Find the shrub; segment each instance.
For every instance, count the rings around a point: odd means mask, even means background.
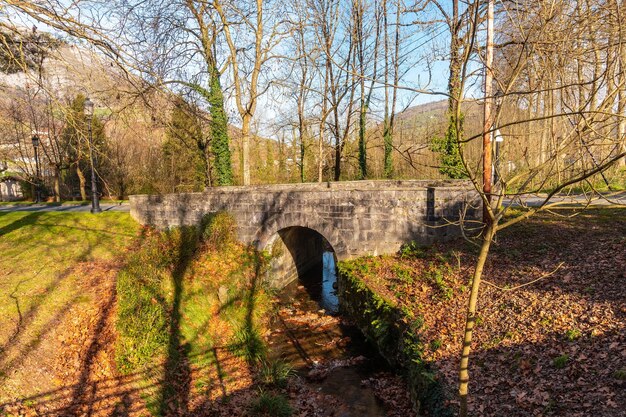
[[[253,416],[289,417],[292,415],[293,411],[288,401],[284,396],[260,391],[259,396],[251,404],[250,409]]]
[[[201,223],[201,229],[202,239],[210,245],[218,249],[222,248],[236,240],[236,228],[237,230],[235,219],[229,214],[225,212],[216,212],[204,216]]]
[[[561,369],[565,367],[567,364],[569,360],[569,355],[565,354],[562,355],[557,357],[553,359],[553,364],[557,369]]]
[[[281,360],[276,360],[274,361],[263,361],[261,364],[260,373],[262,381],[266,384],[273,385],[283,389],[287,384],[288,379],[294,374],[293,368],[287,363]]]

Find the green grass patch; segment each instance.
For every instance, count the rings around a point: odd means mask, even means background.
[[[292,366],[286,362],[280,359],[277,359],[272,361],[262,361],[260,368],[260,372],[261,379],[264,384],[274,386],[280,388],[285,388],[290,377],[295,374],[295,372]]]
[[[569,329],[565,332],[565,336],[568,341],[572,342],[581,337],[582,335],[581,331],[578,329]]]
[[[256,399],[253,400],[250,406],[250,409],[252,416],[267,417],[289,417],[293,414],[293,410],[289,404],[288,400],[283,395],[260,391]]]
[[[155,387],[146,391],[145,396],[153,413],[162,415],[171,404],[177,404],[180,393],[179,381],[190,366],[195,369],[193,387],[196,394],[205,395],[216,375],[221,380],[228,381],[228,371],[220,361],[229,352],[244,359],[254,369],[265,357],[267,348],[261,336],[266,328],[267,313],[271,308],[271,297],[261,284],[268,260],[264,255],[236,241],[234,220],[224,212],[205,217],[199,227],[183,227],[165,231],[145,229],[132,250],[126,266],[118,275],[118,309],[116,359],[119,370],[127,374],[138,372],[144,374],[145,386]]]
[[[563,354],[553,359],[553,366],[558,369],[562,369],[566,366],[569,361],[569,355],[565,354]]]
[[[622,381],[626,380],[626,369],[618,369],[620,370],[616,370],[613,374],[613,377],[618,380]]]

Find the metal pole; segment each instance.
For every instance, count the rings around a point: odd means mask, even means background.
[[[491,222],[490,211],[492,188],[492,150],[491,133],[493,125],[492,115],[493,93],[492,85],[493,79],[492,67],[493,59],[493,47],[494,31],[493,27],[494,9],[494,0],[489,0],[487,16],[487,39],[485,63],[485,92],[484,115],[483,138],[483,192],[485,200],[483,207],[483,222],[486,226]]]
[[[494,172],[493,181],[496,186],[496,188],[499,184],[500,178],[499,171],[500,149],[500,145],[501,145],[499,140],[495,140],[495,153]]]
[[[97,188],[96,177],[94,166],[93,148],[92,129],[92,122],[91,115],[88,119],[88,126],[89,144],[90,154],[91,176],[91,194],[92,204],[91,213],[98,213],[102,212],[99,203],[99,197],[97,192]]]

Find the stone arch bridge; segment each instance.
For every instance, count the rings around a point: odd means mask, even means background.
[[[211,188],[205,192],[161,195],[130,195],[131,214],[138,222],[162,228],[198,224],[205,214],[223,211],[231,213],[237,221],[239,239],[245,243],[255,244],[259,249],[267,249],[276,255],[273,261],[272,285],[283,286],[311,267],[320,263],[323,251],[334,251],[337,261],[360,256],[394,253],[406,242],[415,241],[425,244],[446,240],[460,235],[461,231],[457,221],[462,217],[467,220],[480,218],[480,199],[470,183],[465,181],[363,181],[293,184]]]

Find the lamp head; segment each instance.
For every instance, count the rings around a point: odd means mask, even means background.
[[[34,148],[36,148],[38,147],[40,143],[40,139],[38,135],[36,134],[34,134],[31,139],[32,139],[32,144]]]
[[[500,90],[498,89],[495,94],[494,97],[496,106],[500,107],[502,104],[503,99],[504,97],[504,93]]]
[[[93,116],[94,112],[94,103],[88,98],[87,97],[84,103],[84,112],[86,116],[90,118]]]

